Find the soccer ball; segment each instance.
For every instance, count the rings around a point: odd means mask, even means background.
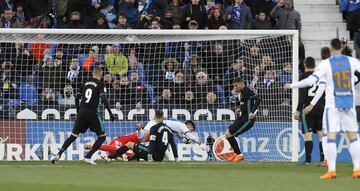
[[[217,160],[224,161],[226,161],[235,154],[230,144],[224,136],[221,136],[216,139],[213,145],[213,152]]]

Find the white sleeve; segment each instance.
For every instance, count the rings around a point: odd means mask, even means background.
[[[316,66],[315,72],[307,78],[295,83],[291,84],[291,88],[302,88],[311,86],[316,82],[318,81],[325,76],[327,69],[327,65],[325,64],[329,61],[327,60],[323,60],[325,61],[320,62],[318,66],[317,68]]]
[[[302,88],[311,86],[320,79],[318,78],[320,77],[318,77],[313,74],[312,75],[298,82],[294,83],[291,84],[291,88]]]
[[[310,104],[314,106],[316,105],[316,104],[320,99],[325,91],[326,86],[324,81],[320,81],[318,89],[316,92],[316,93]]]
[[[350,57],[351,61],[352,63],[353,61],[353,67],[354,71],[353,72],[357,71],[360,72],[360,60],[359,60],[355,58]]]
[[[187,132],[185,135],[187,138],[191,140],[196,142],[200,142],[199,139],[190,132]]]
[[[181,122],[179,122],[179,129],[180,127],[179,133],[182,133],[189,139],[196,142],[199,142],[199,139],[195,136],[192,134],[191,133],[185,124]]]
[[[185,124],[181,122],[176,121],[176,123],[174,123],[175,128],[174,129],[175,131],[176,129],[178,133],[183,133],[184,135],[189,132],[189,130]]]

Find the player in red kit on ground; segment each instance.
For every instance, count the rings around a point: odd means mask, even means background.
[[[118,137],[112,140],[111,141],[109,144],[103,144],[100,148],[99,150],[108,152],[108,155],[110,155],[114,153],[117,149],[126,144],[129,142],[132,142],[140,144],[143,140],[144,134],[143,130],[143,126],[141,123],[137,123],[136,126],[136,132]],[[86,150],[90,150],[92,148],[92,144],[86,144],[85,147]],[[131,153],[126,153],[127,156],[131,156],[133,154]]]

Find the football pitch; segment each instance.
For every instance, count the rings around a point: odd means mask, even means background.
[[[326,191],[334,190],[345,191],[353,191],[360,190],[360,180],[355,180],[351,178],[352,165],[349,163],[341,163],[337,165],[338,177],[336,180],[320,180],[319,176],[327,170],[323,167],[313,166],[301,166],[295,163],[254,163],[246,162],[237,164],[208,162],[203,163],[185,162],[176,163],[172,162],[155,163],[137,162],[98,162],[98,166],[92,166],[82,163],[81,161],[71,162],[60,161],[58,165],[51,165],[47,162],[8,162],[0,161],[0,191],[18,191],[22,190],[31,191],[51,191],[55,190],[88,191],[111,190],[122,191],[230,191],[234,190],[245,191]]]

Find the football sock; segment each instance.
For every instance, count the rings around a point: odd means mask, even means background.
[[[349,151],[351,155],[353,163],[354,170],[360,170],[360,143],[358,138],[356,138],[350,141],[350,147]]]
[[[98,137],[98,138],[93,145],[92,149],[89,151],[85,157],[85,158],[90,159],[91,159],[92,155],[99,149],[102,144],[106,139],[106,136],[100,136],[102,137]]]
[[[234,136],[232,136],[226,139],[229,141],[229,142],[234,151],[237,155],[240,155],[241,153],[238,143]]]
[[[310,163],[311,163],[311,156],[313,148],[313,141],[305,141],[305,153],[306,157],[305,162]]]
[[[328,140],[327,143],[327,149],[328,165],[328,171],[335,171],[336,169],[336,162],[337,152],[337,148],[335,140]]]
[[[321,143],[322,141],[322,145],[324,157],[325,161],[327,158],[327,136],[328,135],[324,134]]]
[[[120,148],[115,151],[117,152],[115,152],[109,156],[110,159],[114,159],[119,156],[120,156],[125,153],[129,150],[129,148],[125,146],[124,146],[120,147]]]
[[[62,146],[58,153],[58,154],[60,157],[63,153],[72,143],[74,141],[78,138],[77,137],[73,135],[70,135],[65,141]]]

